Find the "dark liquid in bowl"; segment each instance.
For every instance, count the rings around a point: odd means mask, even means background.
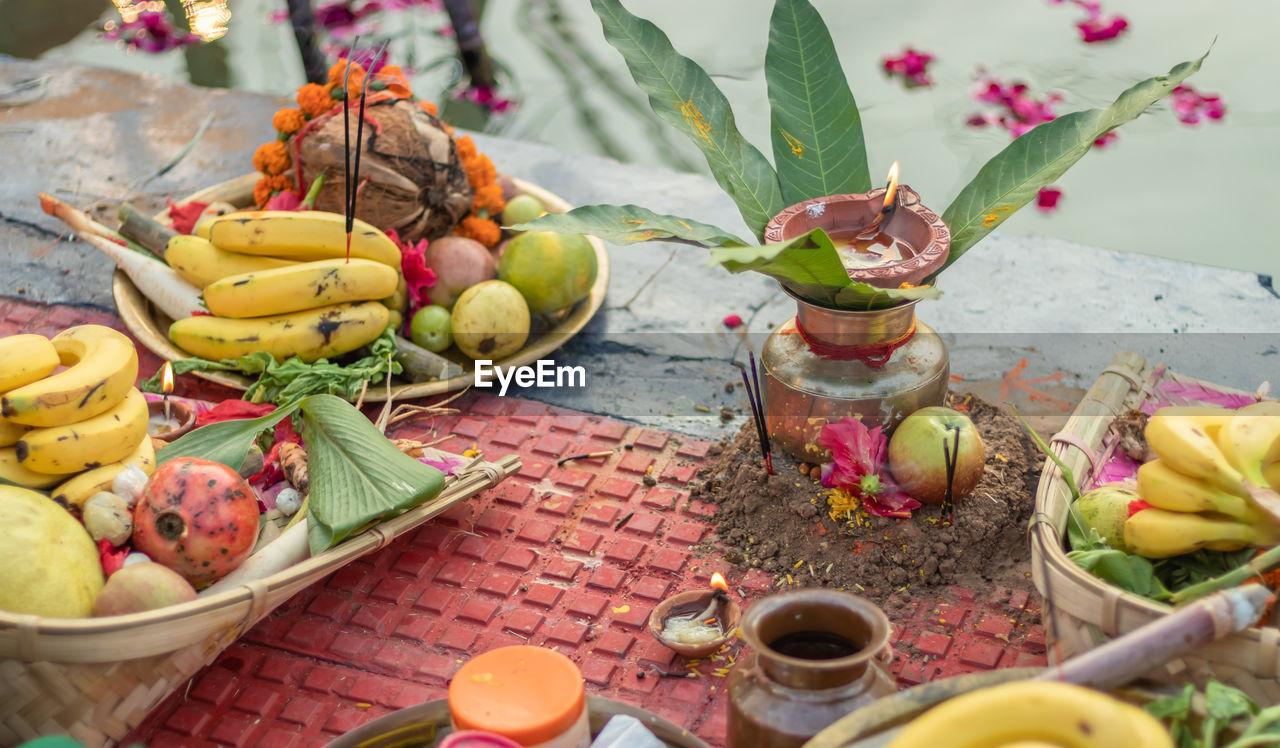
[[[769,648],[782,655],[801,659],[818,660],[827,660],[850,656],[860,651],[860,647],[844,636],[824,631],[802,631],[786,634],[770,643]]]

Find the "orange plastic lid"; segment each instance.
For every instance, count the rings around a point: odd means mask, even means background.
[[[531,646],[509,646],[488,651],[473,658],[459,669],[450,683],[448,693],[449,708],[455,725],[459,730],[486,730],[507,736],[525,745],[534,745],[551,740],[571,728],[581,715],[585,701],[583,679],[577,666],[564,655],[549,649]]]

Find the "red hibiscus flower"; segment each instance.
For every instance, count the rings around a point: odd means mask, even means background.
[[[886,457],[888,439],[879,427],[868,430],[862,421],[847,417],[838,422],[825,424],[819,436],[819,443],[831,453],[833,461],[822,466],[821,479],[823,487],[843,489],[859,499],[868,513],[878,516],[909,517],[912,510],[920,506],[920,502],[911,498],[894,483],[888,472]]]

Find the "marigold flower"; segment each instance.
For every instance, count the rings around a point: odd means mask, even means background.
[[[496,168],[488,157],[479,152],[473,159],[463,161],[463,167],[471,186],[475,189],[494,182],[496,178]]]
[[[468,215],[462,219],[455,231],[457,235],[473,239],[488,247],[492,246],[498,243],[501,237],[501,230],[497,223],[491,220],[472,215]]]
[[[385,65],[377,71],[376,79],[386,85],[386,91],[396,98],[411,98],[412,92],[408,80],[399,67],[394,65]],[[427,110],[434,116],[434,104],[432,110]]]
[[[301,109],[309,119],[316,117],[327,112],[336,105],[330,95],[333,85],[323,86],[312,83],[308,83],[298,89],[297,101]]]
[[[464,163],[472,159],[477,155],[478,151],[474,143],[468,135],[455,140],[455,146],[458,157]]]
[[[500,215],[505,206],[502,188],[494,182],[476,187],[471,210],[474,214],[484,210],[490,218]]]
[[[341,85],[346,72],[348,60],[344,58],[338,60],[335,64],[331,66],[328,72],[328,81],[330,84]],[[365,71],[363,67],[358,63],[352,63],[352,75],[353,79],[357,75],[363,75]]]
[[[295,108],[284,108],[279,110],[273,115],[272,123],[273,128],[284,135],[291,135],[302,129],[306,122],[306,119],[301,109]]]
[[[253,159],[253,164],[256,170],[268,175],[280,175],[289,168],[291,163],[286,144],[278,140],[262,144],[255,152]]]
[[[258,179],[254,187],[254,202],[260,208],[266,205],[271,196],[271,178],[265,176]]]
[[[420,100],[416,103],[418,107],[433,117],[438,116],[438,108],[436,104],[430,101],[424,100]]]

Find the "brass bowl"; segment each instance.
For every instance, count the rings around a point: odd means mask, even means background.
[[[604,243],[594,236],[587,236],[596,253],[597,277],[587,297],[566,312],[561,312],[549,321],[549,327],[537,334],[532,333],[524,348],[512,355],[493,363],[500,367],[525,366],[546,358],[584,328],[603,304],[609,277],[609,259]],[[113,294],[118,312],[131,334],[150,350],[163,359],[173,361],[191,357],[169,340],[167,333],[172,320],[157,310],[122,271],[117,270],[113,277]],[[451,379],[416,383],[392,381],[390,396],[398,400],[436,395],[462,389],[472,384],[474,379],[472,361],[454,349],[443,354],[463,367],[464,373]],[[259,175],[250,174],[204,189],[178,202],[194,200],[205,202],[224,201],[240,207],[252,205],[252,189]],[[551,212],[565,212],[572,207],[562,198],[534,184],[517,179],[512,179],[518,189],[537,198]],[[228,372],[197,372],[193,375],[234,389],[246,390],[254,379]],[[368,402],[381,402],[388,398],[388,388],[371,384],[363,399]]]

